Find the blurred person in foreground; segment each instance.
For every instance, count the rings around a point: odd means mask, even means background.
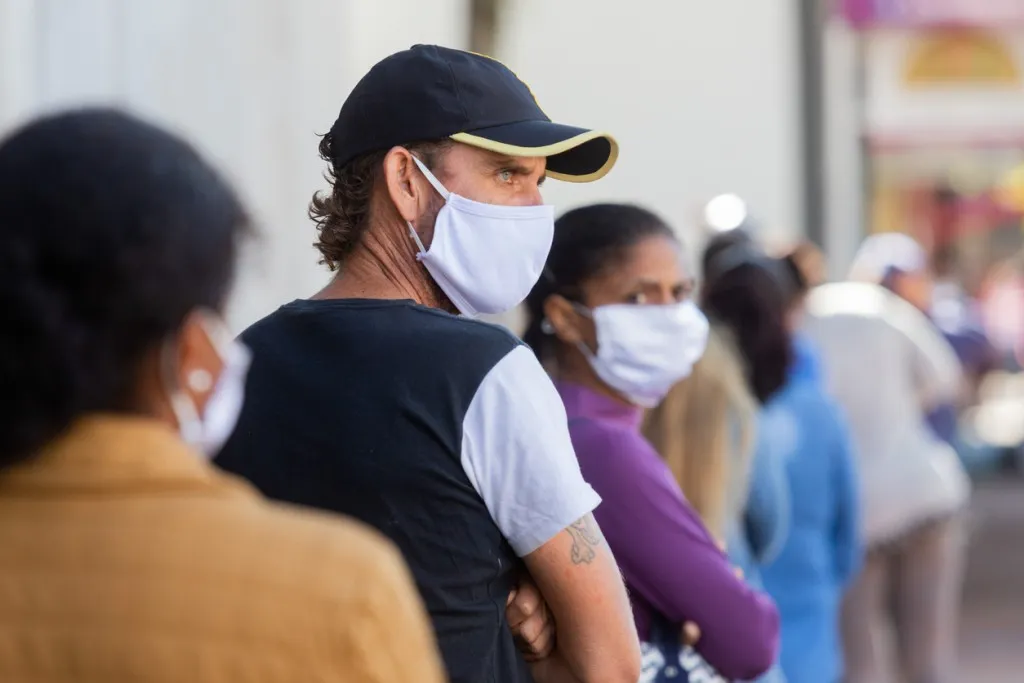
[[[672,386],[687,376],[704,351],[709,324],[692,301],[693,280],[684,265],[683,249],[672,229],[656,215],[632,205],[600,204],[570,211],[557,220],[552,248],[542,277],[527,299],[530,322],[525,339],[552,371],[569,416],[570,433],[584,474],[605,501],[595,512],[628,585],[638,631],[645,644],[643,681],[669,680],[685,671],[691,681],[754,678],[770,668],[777,654],[778,614],[770,599],[744,584],[682,493],[667,466],[640,431],[643,411],[660,403]],[[700,629],[695,648],[704,661],[679,646],[686,621]]]
[[[958,399],[963,375],[954,350],[921,309],[927,309],[928,279],[907,268],[900,297],[873,280],[825,284],[809,293],[804,329],[821,354],[826,387],[844,409],[850,425],[861,481],[863,536],[868,550],[863,569],[847,594],[843,609],[843,630],[847,677],[850,683],[872,683],[890,678],[887,635],[890,624],[895,628],[897,661],[904,679],[912,683],[937,683],[956,680],[957,623],[965,548],[961,514],[969,500],[969,481],[954,450],[927,425],[926,416],[937,406]],[[863,252],[851,272],[854,279],[878,279],[865,274]]]
[[[355,523],[269,504],[243,482],[217,472],[207,461],[228,435],[238,414],[249,353],[232,339],[221,319],[239,245],[250,224],[232,189],[188,145],[157,128],[111,110],[83,110],[37,120],[0,143],[0,306],[6,318],[0,337],[0,537],[0,679],[7,681],[209,682],[234,681],[443,681],[442,668],[422,605],[396,549],[374,532]]]
[[[606,134],[554,123],[542,112],[526,84],[496,59],[442,47],[418,45],[384,59],[360,79],[319,148],[329,167],[330,191],[315,195],[310,210],[318,229],[317,249],[336,277],[311,299],[291,302],[246,330],[241,337],[256,353],[239,426],[216,463],[251,480],[269,497],[349,514],[378,528],[399,546],[412,570],[431,617],[450,678],[456,683],[566,681],[635,683],[640,669],[639,645],[621,575],[591,513],[601,500],[580,474],[559,395],[529,348],[505,329],[472,319],[517,307],[540,276],[553,236],[553,207],[543,204],[540,187],[546,177],[583,183],[603,177],[615,163],[617,144]]]

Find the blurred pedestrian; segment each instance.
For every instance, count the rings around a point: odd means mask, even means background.
[[[777,653],[778,615],[772,601],[745,585],[682,494],[666,464],[640,432],[643,409],[656,406],[676,383],[685,378],[704,350],[709,325],[692,300],[693,278],[684,269],[682,247],[669,226],[648,211],[631,205],[602,204],[569,211],[556,222],[554,242],[541,280],[527,299],[531,321],[525,339],[553,370],[569,416],[571,434],[584,475],[605,500],[595,513],[627,582],[639,633],[646,643],[643,680],[668,678],[688,668],[689,680],[717,680],[716,675],[685,653],[678,660],[664,638],[679,643],[684,623],[693,622],[701,633],[695,649],[723,678],[734,679],[755,678],[770,667]]]
[[[443,680],[441,664],[421,602],[397,550],[375,533],[353,522],[271,505],[241,481],[218,472],[207,462],[235,427],[250,353],[232,339],[221,319],[240,243],[250,224],[233,190],[188,144],[116,110],[88,109],[37,119],[0,144],[0,361],[0,586],[0,680],[64,682],[269,682]]]
[[[773,555],[759,565],[764,586],[777,603],[782,621],[781,667],[788,683],[840,683],[844,669],[839,628],[841,599],[862,560],[859,520],[858,480],[849,433],[839,407],[824,391],[817,352],[812,343],[793,328],[802,320],[802,308],[810,279],[793,252],[773,262],[756,259],[746,267],[750,272],[744,278],[740,268],[720,276],[718,283],[711,285],[711,294],[733,279],[731,299],[760,303],[761,318],[767,322],[745,347],[752,350],[747,361],[756,375],[759,363],[775,364],[770,356],[759,356],[754,350],[761,344],[758,339],[786,337],[793,348],[784,382],[765,405],[766,423],[782,426],[765,432],[787,479],[789,497],[788,532]],[[718,303],[718,308],[729,306],[728,300]]]
[[[713,322],[734,339],[749,390],[759,406],[758,427],[743,523],[733,527],[730,542],[731,554],[751,580],[757,582],[758,565],[770,560],[781,545],[788,531],[790,502],[780,451],[789,445],[790,424],[773,410],[772,400],[784,384],[793,356],[792,344],[786,326],[786,312],[778,282],[777,263],[769,258],[752,241],[735,241],[721,250],[718,240],[712,240],[704,253],[705,275],[701,296],[703,308]]]
[[[787,313],[779,281],[781,277],[779,264],[770,258],[751,240],[730,240],[723,248],[721,235],[709,242],[704,255],[705,276],[702,288],[702,303],[713,324],[722,328],[734,338],[748,389],[757,403],[757,434],[744,496],[743,515],[734,519],[728,535],[729,556],[743,571],[749,584],[764,591],[761,568],[774,559],[788,537],[791,512],[791,496],[785,470],[785,457],[793,445],[796,428],[791,414],[778,405],[777,397],[784,385],[794,354],[787,324]],[[766,683],[784,680],[781,664],[760,680]]]
[[[961,389],[962,372],[953,349],[927,317],[910,300],[923,307],[929,289],[926,279],[916,277],[905,280],[905,300],[873,282],[832,283],[816,288],[808,297],[805,330],[820,351],[827,389],[841,405],[849,421],[860,476],[863,535],[868,549],[863,569],[845,599],[842,617],[848,682],[865,683],[890,679],[886,633],[894,626],[897,661],[905,680],[930,683],[956,680],[956,629],[965,549],[961,513],[969,498],[969,482],[955,452],[926,424],[926,415],[937,406],[956,399]]]
[[[616,162],[617,144],[606,134],[550,122],[524,82],[498,61],[477,54],[419,44],[380,61],[356,85],[319,149],[329,168],[330,191],[315,196],[310,207],[322,260],[337,274],[318,295],[286,305],[249,328],[241,338],[256,351],[240,425],[216,463],[249,479],[270,497],[349,514],[378,528],[400,547],[424,596],[452,682],[510,683],[575,679],[635,682],[639,669],[639,646],[621,576],[591,514],[601,500],[580,474],[559,395],[529,349],[505,329],[471,319],[478,314],[499,313],[519,305],[539,276],[552,241],[553,208],[542,203],[540,187],[546,177],[586,183],[604,176]]]
[[[973,312],[971,303],[961,288],[947,277],[940,282],[932,268],[933,262],[939,265],[948,273],[955,253],[949,248],[943,248],[930,261],[924,249],[909,236],[897,233],[885,233],[867,238],[855,258],[851,271],[856,279],[879,284],[902,298],[926,315],[933,322],[957,355],[963,374],[962,392],[936,405],[927,415],[927,422],[941,438],[958,450],[964,445],[959,435],[959,419],[962,409],[973,400],[973,394],[984,374],[998,367],[997,353]]]

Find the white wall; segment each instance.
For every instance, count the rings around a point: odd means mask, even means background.
[[[496,54],[528,82],[548,115],[556,120],[606,129],[616,136],[622,149],[618,165],[607,178],[589,186],[550,182],[545,195],[561,209],[602,199],[640,202],[664,214],[687,237],[704,201],[727,190],[742,195],[772,236],[794,236],[800,231],[802,211],[800,161],[797,9],[794,0],[629,0],[508,0]]]
[[[858,43],[862,38],[845,23],[836,21],[827,25],[823,42],[824,64],[824,87],[826,211],[824,233],[830,273],[833,278],[843,278],[865,234],[865,209],[864,162],[861,141],[863,118],[863,105],[858,76],[860,67]]]
[[[911,30],[887,29],[865,33],[867,92],[866,123],[872,135],[885,139],[928,139],[935,136],[946,137],[953,135],[960,137],[1003,135],[1024,137],[1024,88],[1017,86],[988,86],[981,84],[922,88],[907,87],[902,79],[908,58],[922,37]],[[1024,73],[1024,29],[1009,29],[995,34],[1013,56],[1020,71]]]
[[[117,103],[183,133],[216,161],[236,183],[256,216],[262,236],[246,255],[230,316],[233,327],[243,326],[285,301],[311,293],[326,280],[326,271],[317,264],[312,225],[305,216],[305,208],[313,191],[323,186],[316,136],[330,127],[345,96],[367,68],[382,57],[417,42],[439,42],[461,47],[466,33],[465,0],[291,0],[177,0],[170,2],[127,0],[0,0],[0,131],[41,112],[86,103]]]

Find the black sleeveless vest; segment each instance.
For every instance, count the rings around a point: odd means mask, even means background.
[[[491,368],[521,342],[502,328],[431,310],[406,301],[322,300],[292,302],[251,327],[242,336],[255,358],[247,380],[246,401],[238,427],[215,463],[249,480],[270,498],[342,513],[365,522],[387,535],[400,549],[410,567],[430,615],[452,683],[522,683],[532,681],[528,667],[515,648],[505,617],[505,604],[521,565],[462,468],[462,421],[478,387]]]

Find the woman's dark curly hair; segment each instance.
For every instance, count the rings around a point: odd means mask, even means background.
[[[138,375],[142,359],[174,335],[190,312],[199,307],[221,309],[228,295],[240,238],[250,228],[245,211],[227,182],[184,141],[130,116],[110,109],[84,109],[40,119],[22,128],[0,144],[0,369],[0,467],[29,456],[66,429],[80,415],[96,412],[133,412],[138,410]]]
[[[369,225],[372,193],[383,172],[383,161],[389,150],[371,152],[355,158],[339,168],[333,162],[332,135],[328,133],[322,136],[318,149],[320,157],[329,165],[324,177],[331,186],[330,191],[314,193],[308,209],[308,216],[316,223],[317,239],[314,245],[321,254],[321,263],[326,264],[331,271],[336,271],[360,242]],[[418,156],[428,168],[434,169],[444,154],[453,145],[451,141],[413,142],[404,146]]]

